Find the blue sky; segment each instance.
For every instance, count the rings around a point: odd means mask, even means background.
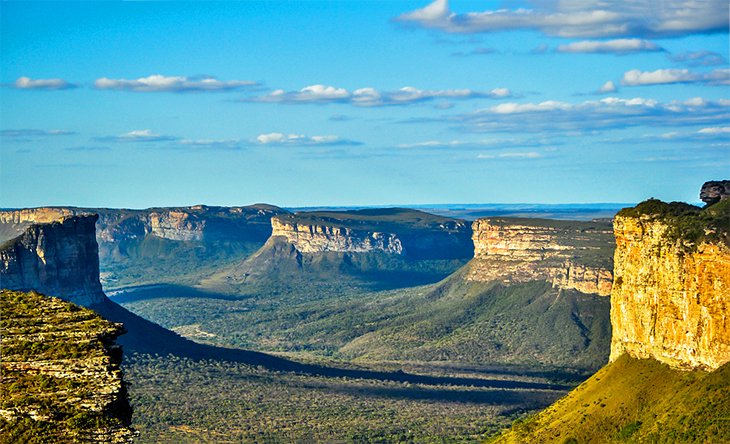
[[[2,69],[0,73],[0,207],[55,205],[138,207],[198,204],[235,205],[264,202],[285,206],[456,203],[518,203],[636,202],[649,197],[696,202],[699,187],[705,180],[730,178],[730,116],[727,3],[722,1],[586,1],[435,1],[157,2],[0,2]]]

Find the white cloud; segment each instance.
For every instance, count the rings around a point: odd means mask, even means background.
[[[639,97],[628,99],[613,97],[607,97],[602,99],[571,103],[551,100],[537,103],[505,103],[472,112],[431,119],[411,120],[417,122],[440,120],[446,122],[459,124],[463,130],[480,133],[499,132],[542,133],[583,133],[610,129],[642,126],[661,127],[695,126],[704,125],[708,127],[723,126],[730,120],[730,100],[709,100],[698,98],[663,103],[653,99]]]
[[[528,152],[508,152],[492,154],[479,154],[476,158],[483,159],[535,159],[543,157],[540,153],[533,151]]]
[[[216,149],[236,149],[240,148],[240,140],[236,139],[183,139],[178,142],[182,145],[193,147],[198,147]]]
[[[599,88],[598,93],[602,94],[607,93],[612,93],[617,91],[617,87],[615,85],[613,81],[607,81]]]
[[[359,145],[362,143],[355,141],[341,138],[334,135],[327,135],[307,136],[300,134],[289,134],[273,132],[271,133],[261,134],[256,137],[256,143],[261,145],[278,146],[324,146],[347,145]]]
[[[659,69],[654,71],[649,71],[631,70],[624,73],[622,80],[622,84],[628,86],[635,86],[654,85],[684,83],[703,83],[713,85],[725,85],[730,84],[730,70],[726,69],[717,69],[707,73],[700,73],[691,71],[687,69]]]
[[[430,29],[435,29],[450,33],[483,33],[516,30],[535,30],[551,36],[570,37],[661,37],[682,36],[700,33],[726,32],[728,25],[728,9],[726,0],[665,0],[658,2],[651,0],[617,0],[609,2],[598,0],[568,1],[545,1],[535,2],[535,9],[501,9],[462,13],[452,12],[447,0],[436,0],[423,8],[403,14],[395,19],[399,22]]]
[[[570,53],[604,53],[625,54],[641,52],[654,52],[664,50],[660,46],[648,40],[634,38],[632,39],[619,39],[604,41],[581,41],[557,46],[557,52]]]
[[[160,142],[173,141],[178,139],[177,137],[157,134],[148,129],[141,130],[135,130],[116,136],[97,137],[96,140],[102,141],[126,143],[127,142]]]
[[[51,90],[59,90],[75,88],[76,86],[60,78],[46,79],[33,79],[24,76],[18,78],[13,85],[17,89]]]
[[[256,82],[246,80],[242,81],[237,80],[231,81],[221,81],[213,77],[206,77],[194,78],[175,76],[165,76],[158,74],[136,79],[112,79],[104,77],[97,79],[94,84],[97,89],[116,90],[139,92],[208,92],[237,90],[243,88],[257,85]]]
[[[28,129],[5,129],[0,131],[0,137],[14,140],[15,141],[27,141],[34,137],[59,136],[73,135],[77,133],[71,131],[54,129],[50,130]]]
[[[727,127],[710,127],[701,129],[697,131],[700,134],[714,135],[723,134],[730,134],[730,127],[725,126]]]
[[[506,88],[495,88],[488,92],[484,92],[466,89],[424,90],[409,86],[393,91],[382,91],[369,87],[356,89],[352,91],[342,88],[317,84],[305,87],[298,91],[292,91],[288,92],[280,89],[263,96],[245,98],[241,101],[250,102],[296,104],[312,103],[316,104],[337,103],[347,103],[357,106],[369,107],[405,105],[438,99],[446,99],[463,100],[479,98],[491,98],[495,99],[508,97],[512,95],[511,91]]]

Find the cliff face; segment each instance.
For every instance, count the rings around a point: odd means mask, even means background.
[[[413,259],[466,259],[472,256],[473,247],[471,242],[469,225],[464,221],[437,216],[414,210],[393,208],[336,212],[308,212],[280,215],[272,218],[272,236],[280,236],[293,245],[298,252],[311,254],[331,252],[352,253],[381,252]]]
[[[611,319],[613,330],[611,353],[612,362],[625,352],[636,358],[652,358],[678,368],[698,368],[715,369],[730,360],[730,249],[721,243],[716,244],[703,242],[689,252],[681,239],[673,239],[668,236],[673,227],[662,220],[649,215],[634,216],[617,216],[614,221],[617,248],[615,255],[615,281],[611,297]]]
[[[3,315],[0,324],[3,354],[1,387],[3,395],[0,401],[0,435],[8,442],[130,442],[133,434],[129,427],[132,412],[120,370],[121,350],[113,341],[124,331],[120,324],[114,324],[104,320],[93,312],[55,298],[39,294],[1,290],[0,303]]]
[[[395,234],[355,230],[345,227],[335,227],[316,225],[305,225],[275,217],[271,219],[272,229],[272,236],[280,236],[286,238],[286,241],[292,244],[296,250],[302,253],[341,252],[364,253],[362,252],[381,251],[387,253],[400,255],[404,253],[402,242]]]
[[[87,216],[67,216],[58,221],[29,225],[21,235],[4,243],[0,248],[0,287],[9,289],[26,291],[31,290],[63,296],[67,300],[80,305],[88,306],[99,303],[105,299],[99,279],[98,249],[95,236],[96,214]]]
[[[465,276],[467,280],[480,282],[499,281],[505,283],[518,283],[539,280],[551,282],[554,287],[577,290],[584,293],[606,296],[610,294],[612,282],[611,262],[613,239],[609,224],[596,222],[572,222],[526,219],[491,218],[474,221],[473,227],[474,257]]]

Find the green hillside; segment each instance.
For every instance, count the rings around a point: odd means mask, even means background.
[[[713,372],[675,370],[654,360],[639,360],[625,355],[605,367],[553,405],[531,418],[516,422],[509,430],[489,443],[617,443],[621,442],[642,443],[730,443],[730,364],[726,364]]]

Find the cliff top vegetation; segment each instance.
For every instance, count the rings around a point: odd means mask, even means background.
[[[669,240],[674,241],[681,240],[690,250],[694,250],[700,243],[720,243],[730,247],[730,200],[726,199],[702,208],[682,202],[676,202],[666,203],[654,198],[645,201],[632,208],[624,208],[616,215],[620,217],[644,218],[664,222],[670,227],[666,234]]]

